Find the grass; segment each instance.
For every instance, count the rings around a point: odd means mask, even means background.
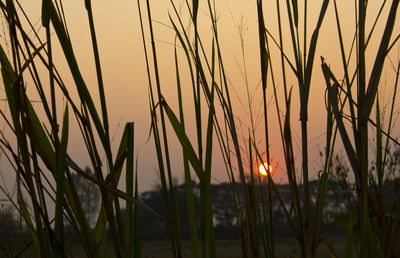
[[[13,1],[1,2],[2,13],[7,18],[12,57],[8,57],[2,47],[1,56],[2,76],[11,115],[7,116],[2,112],[3,117],[15,135],[18,146],[11,145],[3,134],[2,141],[2,149],[14,166],[17,183],[18,203],[15,204],[30,232],[38,256],[53,257],[63,256],[65,252],[63,226],[66,222],[72,226],[78,235],[87,256],[109,256],[110,244],[106,238],[106,230],[110,229],[113,248],[117,256],[131,257],[138,256],[139,242],[135,245],[129,244],[133,239],[137,239],[137,212],[139,201],[137,197],[134,166],[133,123],[127,123],[116,157],[111,153],[107,114],[99,64],[97,68],[103,121],[101,121],[91,96],[80,72],[63,18],[62,2],[43,1],[42,24],[46,31],[48,41],[36,47],[32,42],[41,38],[30,38],[26,31],[34,28],[22,26],[18,3]],[[91,228],[81,206],[71,176],[72,170],[98,185],[102,198],[102,207],[97,219],[95,229]],[[96,176],[88,176],[67,154],[70,112],[74,115],[79,126],[91,164]],[[79,95],[79,100],[74,102],[70,97],[68,89],[53,66],[50,30],[53,29],[67,61]],[[33,82],[41,101],[41,105],[45,113],[45,120],[40,120],[23,86],[25,76],[29,76]],[[38,62],[47,68],[50,85],[50,96],[45,94],[44,79],[37,71]],[[67,100],[61,119],[56,109],[56,89]],[[125,201],[130,216],[126,223],[127,227],[123,226],[120,210],[120,198]],[[126,194],[117,189],[123,167],[126,162]],[[91,25],[94,53],[98,64],[98,57],[94,27]],[[104,177],[100,152],[105,152],[106,158],[105,166],[108,172]],[[49,217],[48,206],[50,202],[55,204],[54,218]],[[89,1],[85,1],[88,10],[89,22],[93,25]],[[59,131],[57,122],[61,120],[62,124]]]
[[[286,248],[273,233],[272,192],[277,196],[294,233],[299,253],[303,257],[317,257],[323,249],[333,257],[344,254],[352,258],[359,252],[361,257],[390,257],[398,255],[399,199],[394,197],[394,206],[385,206],[382,200],[382,189],[387,167],[386,159],[391,144],[398,144],[392,131],[400,63],[397,67],[388,125],[384,127],[381,115],[382,107],[376,96],[383,84],[381,77],[390,52],[398,45],[399,35],[394,34],[399,0],[381,1],[381,11],[369,21],[367,0],[354,1],[355,10],[354,39],[350,49],[345,48],[340,13],[335,0],[322,0],[314,27],[309,28],[309,8],[307,0],[268,3],[277,13],[278,36],[266,25],[265,2],[256,0],[258,27],[262,104],[264,126],[265,148],[260,148],[255,133],[253,108],[248,94],[251,122],[246,140],[241,139],[238,130],[239,125],[224,62],[215,1],[184,1],[181,9],[171,0],[170,24],[175,36],[173,47],[178,110],[164,96],[164,83],[160,76],[159,57],[152,14],[154,2],[137,0],[149,86],[149,107],[152,124],[151,133],[155,147],[170,239],[170,252],[173,257],[181,257],[189,251],[193,257],[221,257],[221,243],[215,240],[210,189],[214,154],[219,150],[223,157],[235,202],[237,224],[240,234],[238,256],[243,257],[279,257]],[[151,209],[139,200],[133,121],[126,124],[116,154],[111,147],[107,102],[94,21],[90,0],[85,0],[97,78],[99,106],[88,88],[76,59],[65,20],[62,1],[42,0],[42,25],[46,33],[46,41],[42,42],[17,1],[8,0],[0,2],[0,7],[7,22],[10,56],[2,44],[0,51],[2,77],[10,114],[0,111],[17,144],[13,144],[2,134],[0,147],[13,167],[17,182],[17,200],[14,204],[29,230],[37,256],[64,257],[68,251],[64,243],[64,225],[70,224],[79,237],[86,257],[140,257],[142,253],[139,229],[139,209]],[[331,164],[339,136],[351,166],[356,185],[357,205],[348,211],[347,236],[339,248],[321,235],[324,210],[324,200],[332,169]],[[323,72],[327,91],[326,106],[326,139],[323,166],[319,179],[318,193],[315,201],[311,198],[310,191],[308,119],[308,107],[313,74]],[[269,116],[276,111],[292,205],[288,210],[271,175],[267,176],[267,184],[263,185],[259,174],[253,171],[254,164],[271,161]],[[191,241],[185,244],[181,239],[180,210],[174,189],[169,130],[173,130],[181,146]],[[336,52],[341,58],[343,74],[334,73],[325,59],[321,58],[321,69],[315,64],[319,38],[329,8],[333,10],[340,49]],[[73,171],[96,184],[101,192],[101,207],[94,229],[90,226],[71,178]],[[89,175],[68,156],[71,113],[79,127],[95,176]],[[53,63],[54,40],[60,44],[78,94],[77,101],[70,97],[70,85],[66,86]],[[301,152],[296,152],[293,141],[292,89],[287,85],[298,87],[300,108]],[[369,46],[378,21],[385,23],[373,61],[369,62]],[[32,81],[45,116],[40,116],[25,88],[26,81]],[[192,175],[200,182],[200,216],[196,216]],[[191,87],[193,112],[189,114],[184,106],[183,87]],[[189,138],[186,123],[194,120],[195,138]],[[258,195],[256,184],[267,188],[268,196]],[[121,176],[125,176],[125,193],[118,189]],[[275,108],[267,104],[267,94],[274,96]],[[66,102],[61,111],[56,104],[61,95]],[[371,153],[369,141],[373,137],[376,143],[376,150]],[[199,10],[204,10],[210,20],[199,19]],[[282,81],[284,98],[279,96],[278,81]],[[209,34],[200,34],[200,26],[210,28]],[[301,171],[296,167],[294,159],[301,159]],[[50,202],[54,207],[54,218],[49,215]],[[46,74],[39,74],[39,65],[46,68]],[[284,41],[283,33],[289,35],[290,43]],[[123,205],[126,209],[125,219],[121,214]],[[373,25],[369,31],[366,24],[372,21]],[[359,249],[355,244],[357,236],[360,240]],[[280,53],[276,59],[273,51]],[[105,161],[100,158],[104,153]]]

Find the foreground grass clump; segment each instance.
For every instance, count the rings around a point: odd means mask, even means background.
[[[78,66],[67,30],[62,3],[44,0],[42,4],[42,27],[46,32],[45,42],[41,41],[36,30],[17,1],[1,1],[0,6],[7,23],[10,51],[11,55],[7,57],[3,43],[0,49],[0,57],[2,78],[10,113],[0,112],[13,134],[12,142],[2,133],[1,144],[2,150],[13,167],[16,179],[17,199],[13,204],[18,210],[31,236],[38,257],[60,257],[68,254],[65,244],[65,225],[70,225],[80,239],[81,247],[88,257],[109,257],[111,248],[118,257],[139,257],[140,251],[138,228],[138,207],[141,203],[138,199],[136,173],[134,167],[134,123],[127,123],[119,145],[118,152],[112,155],[107,110],[91,7],[91,1],[85,1],[91,32],[100,96],[100,116]],[[101,194],[101,209],[95,220],[95,227],[92,228],[84,211],[72,178],[73,172],[96,184]],[[94,174],[89,174],[71,159],[67,151],[71,114],[75,117],[85,144],[85,150],[89,157]],[[52,44],[56,40],[62,49],[79,96],[77,100],[73,100],[69,93],[71,85],[65,85],[54,64]],[[40,100],[37,105],[32,105],[32,100],[25,86],[26,81],[30,84],[29,93],[33,88]],[[117,187],[125,166],[126,192],[121,192]],[[125,202],[127,216],[122,221],[121,212],[121,199]],[[58,110],[57,102],[61,99],[66,100],[63,110]],[[46,67],[47,74],[38,73],[39,67]],[[39,111],[44,110],[44,115],[38,116]],[[25,246],[17,254],[24,253]],[[101,159],[101,155],[105,155],[105,161]],[[107,237],[109,232],[111,241]]]
[[[221,152],[226,166],[242,257],[274,257],[279,256],[274,219],[277,202],[294,236],[302,257],[316,257],[322,243],[332,256],[336,255],[335,247],[321,234],[330,183],[334,179],[333,159],[339,135],[353,173],[355,188],[350,190],[357,199],[338,220],[348,230],[344,246],[346,257],[391,257],[400,255],[398,234],[400,201],[394,194],[392,202],[383,199],[386,183],[390,145],[398,145],[393,132],[393,122],[400,64],[398,59],[388,126],[383,126],[381,106],[376,95],[383,84],[381,77],[390,52],[398,46],[400,36],[396,35],[398,0],[382,1],[380,10],[373,19],[371,30],[367,31],[367,0],[355,1],[354,38],[351,48],[345,49],[340,14],[335,0],[322,0],[317,17],[309,17],[308,0],[268,3],[268,8],[276,8],[278,35],[273,35],[264,11],[266,7],[262,0],[255,0],[260,61],[257,66],[260,72],[263,103],[259,108],[263,114],[265,149],[258,145],[253,106],[249,115],[251,121],[245,141],[239,134],[239,124],[223,57],[216,9],[214,1],[184,1],[182,5],[170,0],[170,25],[175,37],[173,46],[175,77],[178,101],[176,110],[164,96],[159,64],[160,58],[155,40],[157,33],[153,27],[152,2],[137,0],[148,77],[151,130],[158,164],[167,231],[173,257],[181,257],[184,253],[182,228],[189,229],[190,250],[193,257],[217,257],[216,230],[211,181],[213,158],[217,151]],[[41,23],[46,38],[43,42],[17,0],[0,1],[0,7],[7,22],[8,42],[0,47],[1,72],[9,113],[0,111],[12,134],[12,140],[1,133],[1,148],[12,166],[16,178],[17,200],[10,199],[25,222],[38,257],[59,257],[68,255],[69,249],[65,246],[66,224],[74,230],[87,257],[110,257],[112,252],[118,257],[140,257],[139,209],[145,209],[157,217],[161,216],[138,198],[137,161],[134,157],[134,124],[127,122],[116,153],[112,152],[106,94],[102,74],[91,1],[85,0],[96,71],[99,101],[94,100],[78,65],[65,19],[62,1],[43,0]],[[312,76],[322,72],[326,86],[326,140],[323,167],[318,181],[312,181],[309,171],[308,108]],[[254,164],[270,163],[272,157],[269,148],[271,107],[267,105],[267,94],[273,95],[284,158],[289,190],[284,193],[269,174],[264,182],[253,169]],[[334,14],[343,74],[335,74],[322,57],[321,68],[317,65],[318,41],[329,10]],[[101,195],[101,207],[92,227],[73,179],[75,173],[95,184]],[[174,181],[168,129],[173,131],[182,147],[185,205],[180,202]],[[78,124],[93,175],[88,173],[70,157],[68,150],[72,114]],[[288,85],[298,86],[300,109],[301,151],[296,153],[292,137],[294,125],[291,118],[292,90]],[[54,64],[53,55],[55,42],[60,45],[74,83],[66,86]],[[374,59],[370,63],[366,53],[378,21],[385,23]],[[192,109],[184,108],[183,87],[189,86],[193,94]],[[196,134],[193,140],[186,125],[191,118]],[[204,10],[209,20],[199,19],[199,10]],[[199,34],[200,27],[210,27],[208,34]],[[371,150],[368,143],[372,137],[377,149]],[[276,85],[283,85],[283,101]],[[309,18],[315,19],[315,27],[309,28]],[[72,86],[78,94],[76,99],[71,97]],[[181,218],[183,210],[187,217],[184,227]],[[295,160],[301,160],[301,171],[296,167]],[[34,105],[31,93],[41,101]],[[283,34],[289,35],[290,42],[284,42]],[[117,188],[125,182],[125,193]],[[200,184],[193,185],[192,174]],[[60,110],[59,99],[66,100]],[[286,192],[290,197],[290,206],[286,201]],[[275,61],[273,51],[279,53]],[[17,254],[24,253],[24,246]],[[46,73],[38,73],[43,67]]]
[[[372,19],[373,25],[370,31],[366,32],[367,1],[355,1],[355,28],[353,44],[348,51],[344,47],[341,21],[336,1],[322,1],[310,39],[308,36],[308,2],[286,1],[286,6],[277,0],[275,5],[277,16],[278,36],[272,35],[265,22],[263,0],[257,0],[257,5],[260,57],[259,67],[261,74],[263,101],[264,126],[266,148],[262,152],[257,144],[252,112],[247,146],[243,146],[237,130],[238,123],[233,107],[221,50],[215,5],[213,1],[186,1],[186,13],[176,7],[176,3],[171,0],[171,25],[176,33],[175,54],[176,81],[179,110],[174,112],[163,97],[159,74],[157,50],[154,40],[149,0],[147,4],[149,35],[152,42],[150,54],[146,54],[147,62],[153,61],[155,79],[149,77],[149,83],[155,82],[155,89],[150,85],[152,123],[157,124],[157,116],[161,117],[161,128],[153,127],[160,165],[160,175],[163,181],[169,181],[170,187],[165,183],[163,188],[168,203],[174,204],[174,192],[170,175],[167,143],[165,113],[182,146],[188,195],[188,213],[192,214],[192,220],[196,219],[191,203],[193,192],[187,162],[191,165],[202,185],[201,192],[206,202],[210,185],[210,165],[213,148],[213,137],[217,138],[225,162],[235,201],[237,222],[240,233],[243,257],[275,256],[274,229],[271,197],[274,192],[282,207],[300,247],[302,257],[315,257],[321,243],[325,243],[334,257],[336,252],[321,234],[327,189],[332,172],[332,162],[338,131],[355,178],[354,194],[357,198],[356,205],[350,207],[345,218],[347,230],[346,255],[350,258],[358,253],[363,257],[398,256],[397,243],[399,198],[393,198],[392,205],[384,206],[382,191],[390,145],[399,145],[392,135],[393,119],[399,72],[398,68],[393,82],[394,88],[388,126],[383,129],[379,102],[376,96],[381,82],[381,76],[387,56],[398,43],[399,35],[392,35],[395,27],[398,1],[381,1],[379,12]],[[308,106],[312,77],[317,71],[323,74],[327,85],[326,114],[326,141],[323,170],[319,177],[317,194],[314,200],[310,194],[308,122]],[[271,176],[268,176],[267,196],[257,196],[255,185],[260,178],[253,173],[253,164],[264,162],[261,153],[266,153],[266,162],[270,165],[268,110],[266,102],[267,90],[271,90],[274,97],[292,202],[288,211]],[[322,57],[322,69],[315,68],[314,64],[318,41],[329,5],[334,14],[340,47],[337,52],[342,61],[343,75],[337,80]],[[192,87],[197,139],[192,141],[186,132],[182,101],[183,76],[181,71],[189,71],[189,83]],[[301,141],[302,149],[300,153],[295,152],[292,137],[291,105],[293,97],[289,84],[293,74],[299,90]],[[376,35],[375,26],[381,20],[385,25],[379,40],[376,58],[372,60],[371,74],[367,75],[366,52],[372,35]],[[199,228],[207,233],[201,236],[201,255],[215,256],[212,228],[206,223]],[[208,10],[209,24],[201,26],[211,27],[210,33],[204,36],[199,33],[198,11],[202,3],[203,10]],[[209,203],[200,204],[200,221],[205,223],[210,216]],[[280,106],[277,86],[277,79],[283,81],[284,112]],[[376,144],[374,161],[372,166],[369,157],[371,150],[367,141],[374,137]],[[193,255],[197,256],[196,228],[192,226]],[[179,235],[172,234],[172,243],[176,248],[179,256]],[[286,11],[288,28],[283,27],[281,11],[282,6]],[[170,232],[180,232],[179,224],[170,223]],[[302,159],[301,175],[297,170],[294,159]],[[280,59],[272,59],[272,47],[277,47]],[[203,122],[201,114],[205,109],[208,114],[208,120]],[[283,33],[288,33],[290,41],[284,44]],[[347,127],[342,118],[347,116],[351,122]],[[180,52],[188,67],[182,68]],[[171,205],[171,219],[178,209]],[[183,17],[188,17],[191,26],[187,26]],[[211,42],[211,47],[205,48],[205,41]],[[245,154],[250,165],[245,165]],[[166,173],[163,168],[164,161],[167,165]],[[376,111],[375,118],[372,112],[374,106]],[[300,12],[299,4],[305,4]],[[161,147],[161,135],[165,148]],[[273,73],[279,68],[281,74]],[[246,167],[251,172],[246,176]],[[355,62],[350,57],[356,55]],[[383,227],[391,230],[383,232]],[[393,219],[381,219],[387,216]],[[269,8],[274,4],[268,3]]]

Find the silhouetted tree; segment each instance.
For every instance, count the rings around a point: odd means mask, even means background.
[[[78,174],[72,174],[72,179],[77,191],[78,196],[82,206],[83,211],[87,216],[90,223],[93,223],[97,215],[99,210],[100,192],[97,185]],[[94,176],[94,174],[89,167],[86,167],[84,171],[91,176]]]
[[[0,208],[0,257],[7,256],[11,257],[17,246],[18,241],[18,223],[13,214],[11,205],[6,205],[3,203],[1,203]]]

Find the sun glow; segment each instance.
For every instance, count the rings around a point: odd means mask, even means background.
[[[271,165],[267,165],[269,164],[265,162],[265,163],[260,165],[259,167],[259,171],[261,174],[265,176],[269,174],[268,173],[272,175],[273,172],[272,167]]]

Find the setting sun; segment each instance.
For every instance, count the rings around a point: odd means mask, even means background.
[[[268,175],[269,172],[272,176],[272,166],[265,162],[265,163],[260,165],[259,168],[259,172],[263,175],[265,176]]]

